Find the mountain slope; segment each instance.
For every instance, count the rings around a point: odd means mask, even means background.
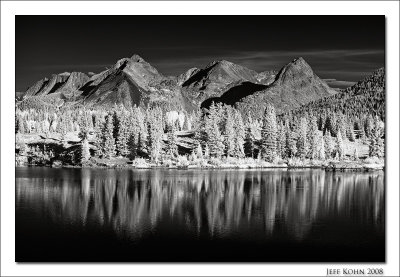
[[[321,98],[335,94],[337,91],[331,88],[313,72],[310,66],[306,63],[304,59],[300,57],[292,61],[282,68],[276,76],[274,81],[268,86],[264,87],[260,86],[259,89],[250,94],[240,98],[234,104],[245,113],[250,112],[258,117],[262,114],[267,103],[273,104],[278,113],[285,112]],[[231,98],[238,98],[235,96],[231,96],[232,90],[228,90],[219,98],[215,102],[232,103]]]
[[[208,107],[212,101],[235,105],[245,112],[262,113],[267,103],[273,104],[279,113],[298,108],[305,104],[336,93],[336,91],[332,89],[312,71],[311,67],[301,58],[296,59],[284,66],[279,72],[273,71],[266,71],[259,73],[242,66],[223,60],[212,62],[203,69],[193,68],[176,77],[165,77],[155,68],[138,55],[133,55],[132,57],[120,59],[111,67],[97,74],[90,74],[91,77],[81,72],[63,73],[54,75],[49,79],[45,78],[37,82],[25,92],[24,99],[35,97],[40,97],[40,101],[61,105],[67,105],[81,104],[91,107],[111,107],[115,105],[123,105],[128,108],[134,105],[158,105],[169,109],[186,110],[190,111],[199,107]]]
[[[242,66],[224,60],[212,62],[203,69],[199,70],[189,78],[182,84],[182,88],[189,98],[193,99],[194,103],[198,104],[211,97],[218,97],[224,92],[229,84],[240,81],[246,81],[257,82],[256,77],[258,73],[254,71]]]
[[[195,67],[188,70],[184,73],[180,74],[177,78],[177,85],[181,86],[189,79],[194,75],[200,71],[200,70],[202,70]]]
[[[265,85],[269,85],[275,81],[276,76],[278,72],[274,70],[270,71],[264,71],[257,74],[256,78],[258,82]]]
[[[56,92],[66,81],[70,75],[70,73],[66,72],[64,73],[51,75],[53,76],[49,79],[45,78],[41,80],[36,83],[26,91],[25,96],[41,96],[50,94]]]
[[[90,78],[84,73],[80,72],[71,72],[73,73],[63,72],[65,73],[55,74],[49,79],[45,78],[37,82],[26,91],[23,96],[25,97],[40,96],[46,96],[52,94],[56,94],[61,97],[71,95],[85,84]]]
[[[90,80],[81,90],[81,96],[78,100],[84,105],[92,107],[108,107],[116,105],[124,105],[127,109],[135,105],[140,106],[155,105],[171,109],[190,109],[190,102],[182,96],[175,79],[163,76],[153,67],[137,55],[135,55],[130,58],[124,58],[120,60],[110,69],[99,74],[93,76]]]
[[[61,93],[68,98],[73,97],[76,91],[80,88],[85,84],[86,84],[89,79],[88,75],[84,73],[80,72],[72,72],[67,79],[64,84],[60,86],[61,87],[54,92]]]
[[[321,99],[311,102],[292,112],[298,114],[310,113],[315,114],[320,114],[333,112],[337,113],[339,112],[351,116],[359,117],[363,114],[371,114],[379,116],[383,121],[385,118],[385,72],[384,68],[380,68],[362,80],[340,92],[332,96]]]

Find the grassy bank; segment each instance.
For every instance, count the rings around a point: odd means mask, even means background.
[[[81,165],[74,165],[64,164],[60,161],[56,160],[44,165],[54,167],[73,167],[78,168],[82,167],[97,168],[125,168],[148,169],[155,168],[178,169],[245,169],[268,168],[321,168],[330,171],[342,171],[346,170],[357,171],[384,170],[384,160],[372,158],[354,161],[347,160],[343,161],[331,160],[326,161],[316,160],[302,160],[298,159],[280,160],[270,163],[262,160],[247,158],[240,159],[236,158],[208,159],[189,160],[186,156],[181,156],[176,159],[172,159],[156,162],[147,159],[139,158],[132,160],[122,157],[116,157],[108,159],[91,158],[88,163]],[[23,166],[28,165],[27,163],[19,163]]]

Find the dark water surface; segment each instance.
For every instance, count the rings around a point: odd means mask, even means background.
[[[272,262],[385,262],[385,197],[383,172],[358,173],[350,172],[327,172],[318,170],[148,170],[16,168],[16,262],[48,261],[125,262],[142,261],[211,262],[215,261]]]

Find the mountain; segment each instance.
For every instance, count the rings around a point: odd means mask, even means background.
[[[307,113],[311,114],[336,113],[342,113],[349,116],[360,117],[364,114],[372,114],[378,116],[383,120],[385,119],[385,72],[384,68],[380,68],[362,80],[332,96],[326,97],[309,103],[292,112],[300,115]]]
[[[254,71],[242,66],[223,60],[218,61],[214,61],[208,65],[203,69],[198,70],[182,84],[183,91],[194,101],[194,103],[198,105],[205,100],[211,97],[216,97],[221,96],[224,91],[226,91],[227,86],[235,82],[244,81],[250,81],[256,83],[257,72]]]
[[[58,74],[54,74],[50,79],[46,78],[42,79],[37,82],[26,91],[23,96],[25,97],[38,96],[46,96],[52,94],[65,94],[65,96],[72,93],[72,94],[84,85],[90,78],[84,73],[80,72],[73,72],[71,73],[67,72]]]
[[[177,85],[181,86],[189,79],[194,75],[200,71],[202,70],[195,67],[188,70],[184,73],[183,73],[177,77]]]
[[[75,93],[85,84],[86,84],[89,79],[88,75],[84,73],[80,72],[72,72],[69,76],[67,80],[65,82],[56,92],[61,93],[68,98],[75,96]]]
[[[333,95],[336,91],[332,89],[312,71],[311,67],[301,58],[296,59],[285,66],[278,72],[273,70],[258,73],[252,70],[225,60],[214,61],[202,69],[192,68],[178,76],[174,77],[164,76],[154,67],[140,56],[135,54],[129,58],[123,58],[107,69],[97,74],[93,73],[87,74],[78,72],[55,74],[50,79],[46,78],[38,81],[25,92],[22,103],[34,102],[36,107],[42,103],[59,106],[79,104],[94,108],[99,107],[108,108],[117,105],[122,105],[128,108],[134,105],[143,106],[160,106],[167,109],[186,110],[190,111],[199,107],[207,107],[213,102],[221,102],[239,107],[245,112],[250,111],[258,113],[262,113],[266,104],[271,103],[277,108],[278,112],[284,112],[327,96]]]
[[[260,117],[268,102],[274,105],[278,113],[280,113],[294,109],[315,100],[336,94],[338,92],[331,88],[322,80],[316,75],[306,61],[300,57],[285,65],[277,74],[273,82],[268,85],[262,85],[256,86],[246,83],[241,83],[242,91],[246,91],[245,86],[252,88],[250,93],[243,92],[239,93],[236,88],[228,90],[218,98],[214,98],[214,102],[220,102],[228,104],[234,104],[245,113],[250,112]],[[203,107],[208,106],[203,103]],[[272,80],[272,73],[270,78]]]
[[[61,86],[65,83],[68,78],[70,74],[70,73],[66,72],[65,73],[55,74],[49,79],[45,78],[36,82],[33,86],[29,87],[25,94],[25,96],[41,96],[49,94],[54,92]]]
[[[111,68],[91,77],[88,83],[83,86],[81,90],[81,94],[77,101],[89,107],[107,107],[117,105],[123,105],[128,108],[134,105],[140,106],[155,105],[171,109],[191,109],[190,102],[183,97],[178,86],[175,78],[165,77],[141,57],[134,54],[131,58],[124,58],[120,60]]]

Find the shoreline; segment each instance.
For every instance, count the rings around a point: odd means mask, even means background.
[[[329,162],[329,164],[313,165],[298,165],[276,164],[261,165],[249,164],[238,165],[230,164],[213,165],[209,164],[200,166],[196,165],[179,166],[175,165],[171,166],[165,165],[148,164],[144,165],[122,164],[109,164],[103,165],[93,164],[84,166],[78,165],[43,165],[29,164],[15,165],[15,167],[38,167],[61,168],[84,168],[101,169],[99,168],[108,169],[155,169],[200,170],[206,170],[239,169],[285,169],[289,170],[294,169],[319,169],[327,171],[356,171],[360,172],[377,171],[384,171],[386,165],[382,164],[375,164],[348,162],[338,161],[336,162]]]

